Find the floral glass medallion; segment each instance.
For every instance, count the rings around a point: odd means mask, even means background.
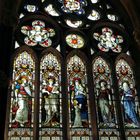
[[[59,16],[59,15],[54,8],[52,4],[49,4],[48,6],[43,9],[50,15],[53,16]]]
[[[66,24],[71,27],[73,28],[77,28],[81,26],[82,26],[82,21],[78,20],[80,21],[72,21],[68,19],[64,21],[67,23]]]
[[[49,38],[55,36],[55,32],[54,29],[50,28],[46,28],[45,25],[45,23],[44,22],[39,20],[36,20],[32,22],[32,26],[22,26],[21,28],[21,32],[25,35],[26,35],[25,39],[24,40],[25,44],[29,45],[30,46],[34,46],[38,44],[43,47],[48,47],[52,45],[52,40]]]
[[[113,32],[110,28],[106,27],[102,29],[102,33],[94,33],[93,36],[98,42],[99,40],[98,47],[101,51],[108,52],[110,50],[111,50],[116,53],[120,53],[122,50],[122,49],[121,45],[118,44],[123,43],[123,38],[122,36],[113,34]]]
[[[85,43],[84,44],[84,39],[80,36],[76,34],[70,34],[66,36],[66,42],[70,47],[75,48],[82,48],[83,47]]]
[[[95,21],[100,19],[100,15],[99,12],[95,11],[97,10],[92,10],[92,11],[88,16],[87,18],[90,20],[91,20]]]
[[[85,12],[83,8],[83,7],[87,5],[87,4],[86,0],[60,0],[58,1],[64,5],[60,8],[65,12],[68,13],[75,13],[79,15],[86,13]]]

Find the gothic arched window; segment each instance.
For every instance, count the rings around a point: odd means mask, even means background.
[[[5,127],[5,139],[14,140],[71,140],[94,140],[92,139],[111,140],[131,139],[136,139],[140,137],[140,108],[138,99],[139,95],[136,88],[135,76],[131,66],[125,57],[121,57],[122,54],[126,54],[127,58],[131,58],[131,50],[133,39],[130,38],[132,31],[129,27],[131,26],[126,13],[122,9],[117,6],[116,1],[102,0],[25,0],[22,4],[19,10],[19,20],[14,31],[14,52],[11,70],[11,81],[8,101],[7,121]]]
[[[70,131],[71,139],[90,139],[91,132],[90,131],[91,126],[90,122],[89,103],[89,99],[87,85],[87,78],[86,67],[82,60],[79,56],[75,55],[71,57],[70,57],[67,63],[67,68],[68,86],[68,94],[69,114]]]
[[[23,138],[24,139],[28,139],[33,138],[34,117],[34,113],[35,93],[35,60],[32,55],[27,51],[23,50],[23,51],[17,54],[17,56],[15,56],[13,64],[13,74],[11,84],[12,82],[11,96],[9,118],[9,130],[8,137],[11,139],[19,139]]]
[[[114,96],[114,92],[112,82],[111,70],[109,66],[105,60],[102,57],[98,56],[100,57],[96,57],[93,62],[93,73],[94,87],[96,103],[97,112],[98,124],[99,135],[101,138],[101,139],[106,137],[111,139],[111,137],[119,137],[119,134],[117,130],[118,126],[117,118],[116,113],[116,105]]]
[[[116,72],[118,81],[119,91],[119,96],[121,103],[121,107],[123,114],[123,121],[125,129],[125,133],[127,137],[137,139],[139,136],[137,131],[133,130],[134,128],[136,129],[140,128],[140,113],[139,108],[138,94],[136,90],[135,85],[134,74],[132,69],[128,62],[124,59],[126,58],[121,58],[116,61]]]

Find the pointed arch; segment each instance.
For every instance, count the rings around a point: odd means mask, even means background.
[[[70,135],[71,139],[90,139],[91,135],[91,129],[90,116],[89,103],[89,99],[87,83],[87,75],[86,64],[84,60],[82,57],[86,59],[85,55],[79,51],[73,51],[68,55],[67,60],[67,73],[68,91],[68,95],[69,113],[69,119]]]
[[[61,65],[62,59],[60,55],[56,50],[52,48],[48,48],[47,50],[42,53],[40,63],[40,91],[39,100],[40,104],[39,115],[39,125],[40,133],[39,137],[41,140],[46,139],[58,139],[58,140],[62,139],[62,101],[61,82]]]
[[[33,127],[35,127],[34,118],[35,111],[34,109],[34,105],[36,94],[36,77],[35,62],[37,63],[36,55],[35,55],[33,51],[26,46],[22,46],[24,47],[17,49],[12,59],[12,64],[11,64],[13,68],[11,79],[11,86],[9,99],[10,101],[8,104],[10,110],[7,113],[8,122],[9,122],[7,127],[6,125],[6,128],[8,132],[8,139],[20,139],[21,137],[26,139],[32,139],[34,135],[33,134]]]
[[[114,96],[114,92],[113,88],[112,83],[111,69],[109,64],[102,56],[98,56],[96,57],[95,57],[92,63],[93,79],[95,96],[97,112],[97,120],[98,124],[99,136],[101,139],[104,138],[114,137],[118,138],[119,137],[119,133],[117,130],[118,127],[117,118],[115,105],[116,105]]]
[[[136,128],[139,132],[140,128],[140,114],[139,110],[140,106],[139,107],[138,95],[135,86],[135,81],[133,69],[133,63],[129,63],[132,62],[131,58],[128,56],[123,54],[123,55],[118,56],[118,57],[116,61],[116,76],[118,81],[119,93],[120,100],[121,104],[121,108],[123,113],[123,118],[125,130],[125,134],[128,138],[129,137],[136,139],[135,138],[139,137],[139,133],[137,132],[136,131]],[[133,133],[134,131],[137,133]]]

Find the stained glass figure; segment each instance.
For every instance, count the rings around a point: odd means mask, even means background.
[[[131,68],[127,62],[123,59],[121,59],[117,62],[116,66],[116,70],[118,82],[118,84],[120,88],[120,98],[123,112],[124,120],[124,124],[126,128],[139,128],[140,126],[140,116],[138,99],[137,94],[135,87],[134,77],[133,72]]]
[[[65,12],[68,13],[75,13],[79,15],[86,13],[85,12],[83,8],[83,7],[87,5],[87,1],[85,0],[60,0],[58,1],[64,5],[60,8]]]
[[[123,37],[119,35],[114,35],[112,30],[110,28],[106,27],[104,28],[102,28],[102,32],[101,34],[99,33],[94,33],[93,36],[98,42],[99,40],[98,47],[101,51],[108,52],[110,50],[116,53],[120,53],[122,50],[121,44],[120,46],[119,44],[123,43]]]
[[[111,135],[112,133],[116,135],[115,138],[119,137],[119,133],[117,130],[118,126],[117,122],[115,105],[114,92],[112,88],[112,84],[111,71],[108,64],[107,63],[104,59],[99,56],[100,57],[95,58],[95,59],[93,62],[93,72],[94,88],[96,101],[97,113],[97,118],[99,133],[99,137],[102,138],[107,136],[109,140],[109,136],[111,139]]]
[[[70,47],[75,48],[82,48],[83,47],[85,42],[84,43],[84,39],[79,35],[75,34],[70,34],[66,36],[66,42]]]
[[[100,19],[100,15],[98,11],[94,10],[92,10],[90,14],[89,14],[87,18],[93,21],[96,21]]]
[[[62,127],[62,123],[61,101],[61,68],[60,63],[56,56],[55,56],[51,53],[49,53],[42,58],[41,62],[40,71],[41,69],[40,76],[40,84],[41,82],[40,89],[40,128],[42,128],[40,133],[43,140],[43,134],[47,134],[45,133],[50,131],[48,130],[52,130],[52,132],[50,133],[57,131],[55,132],[59,132],[53,128],[57,128],[60,131],[58,128]],[[47,129],[42,129],[44,128],[49,128]],[[47,136],[48,138],[48,135]]]
[[[59,17],[59,15],[58,11],[57,13],[53,5],[51,4],[49,4],[49,5],[44,8],[44,9],[49,15],[57,17],[58,15]]]
[[[76,21],[68,20],[69,19],[65,20],[66,24],[70,27],[75,28],[81,27],[83,23],[83,22],[79,20],[80,21]]]
[[[50,28],[46,28],[45,25],[45,23],[44,22],[39,20],[36,20],[32,22],[32,26],[23,26],[21,27],[21,31],[25,36],[26,34],[26,36],[24,40],[25,44],[26,44],[30,46],[36,46],[38,44],[43,47],[48,47],[52,45],[52,42],[50,38],[51,37],[55,36],[55,32],[54,29]]]
[[[114,106],[114,98],[113,94],[112,85],[111,72],[108,65],[105,60],[100,57],[98,57],[94,60],[93,65],[93,75],[96,95],[97,103],[98,109],[97,107],[98,113],[98,118],[99,128],[108,128],[106,127],[112,128],[116,128],[117,124],[116,119],[116,114]]]
[[[31,55],[24,51],[15,58],[13,68],[13,77],[12,82],[11,101],[10,114],[9,131],[10,129],[8,136],[12,138],[13,137],[17,134],[24,137],[25,133],[29,135],[26,136],[29,138],[33,136],[32,132],[33,133],[31,128],[33,128],[33,116],[34,112],[33,108],[34,100],[34,94],[35,70],[35,64]]]
[[[80,131],[83,133],[82,129],[80,129],[81,127],[88,128],[89,128],[89,117],[88,102],[88,98],[87,83],[86,71],[85,66],[81,59],[77,56],[75,55],[69,59],[67,68],[68,80],[69,99],[69,103],[70,121],[70,125],[72,129],[73,132],[71,133],[76,133]],[[89,134],[89,129],[87,129],[87,133]],[[80,136],[79,137],[80,139]]]

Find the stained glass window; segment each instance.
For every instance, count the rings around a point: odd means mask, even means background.
[[[121,58],[123,59],[118,60],[116,64],[116,70],[119,88],[120,90],[120,94],[121,106],[123,114],[124,122],[124,126],[126,130],[126,135],[132,137],[130,136],[136,137],[138,136],[136,136],[140,130],[140,109],[139,111],[140,106],[139,105],[137,92],[135,88],[135,85],[134,76],[133,72],[131,68],[125,59]],[[138,130],[138,131],[136,130],[137,128]],[[136,135],[131,135],[134,134]]]
[[[99,135],[101,138],[102,139],[106,137],[106,135],[108,139],[107,140],[111,139],[112,134],[114,134],[115,139],[118,139],[118,135],[119,137],[117,130],[118,126],[117,122],[115,105],[114,92],[112,86],[111,70],[110,70],[109,66],[106,61],[102,58],[101,57],[97,57],[93,62],[93,71],[94,87],[96,102],[97,111],[98,119],[98,123]]]
[[[110,58],[114,61],[117,56],[122,52],[131,56],[128,49],[130,43],[128,37],[126,24],[124,22],[130,18],[122,19],[123,16],[118,13],[114,1],[102,0],[25,0],[22,4],[18,12],[19,21],[14,33],[15,49],[20,51],[22,53],[16,54],[14,62],[12,80],[11,94],[9,105],[10,110],[7,119],[9,121],[6,126],[6,137],[8,134],[9,140],[65,140],[91,140],[95,139],[106,140],[119,140],[124,136],[128,137],[128,140],[133,139],[137,140],[140,136],[140,113],[138,101],[138,93],[136,92],[134,78],[132,70],[128,63],[123,59],[117,60],[116,67],[116,72],[111,70],[115,63],[113,62],[110,64],[108,60],[103,58]],[[28,51],[23,51],[24,47],[28,47],[37,55],[35,60]],[[119,91],[115,89],[118,85],[114,86],[115,73],[117,75]],[[87,61],[84,61],[84,57],[81,56],[80,50],[87,56]],[[120,105],[115,98],[118,93],[120,97]],[[119,125],[120,121],[123,118],[124,127]],[[122,117],[118,112],[120,106],[122,113]],[[59,55],[63,58],[64,62],[61,62]],[[89,99],[89,93],[91,97],[95,97],[95,99]],[[126,86],[129,91],[125,92]],[[93,56],[93,63],[87,64],[91,62]],[[63,100],[62,99],[62,93],[64,93]],[[68,103],[66,108],[64,103]],[[66,83],[62,82],[63,78]],[[91,118],[97,119],[92,121]],[[132,29],[128,31],[131,33]],[[106,54],[110,56],[105,57]],[[64,114],[61,113],[63,109]],[[90,117],[92,113],[94,116]],[[69,53],[73,50],[72,54]],[[101,53],[102,55],[96,56]],[[92,85],[91,88],[88,84]],[[123,133],[125,129],[125,135]]]
[[[29,46],[36,46],[38,44],[43,47],[48,47],[52,45],[52,40],[49,38],[55,36],[55,32],[54,29],[50,28],[46,28],[45,25],[45,23],[44,22],[39,20],[36,20],[32,22],[32,26],[22,26],[21,28],[21,32],[25,35],[26,35],[25,39],[24,40],[25,44],[27,44]]]
[[[88,104],[89,97],[88,96],[87,82],[87,78],[86,69],[84,64],[82,60],[76,55],[75,55],[69,59],[67,67],[68,83],[68,88],[69,106],[69,114],[71,134],[70,133],[71,137],[72,140],[79,139],[84,139],[89,140],[90,138],[91,133],[90,130],[90,114],[88,106],[89,102]]]
[[[75,48],[82,48],[84,45],[84,40],[80,35],[74,34],[70,34],[66,36],[66,42],[70,47]]]
[[[51,53],[47,53],[41,60],[40,71],[40,113],[39,123],[40,131],[40,140],[49,139],[49,140],[53,140],[53,138],[58,140],[62,139],[62,134],[61,130],[62,126],[62,121],[61,96],[62,98],[61,91],[61,66],[59,61],[56,56]]]
[[[108,52],[110,50],[116,53],[120,53],[122,50],[122,48],[120,44],[123,43],[123,37],[121,35],[117,35],[113,34],[113,32],[110,28],[106,27],[104,28],[102,28],[102,33],[94,33],[93,36],[99,43],[98,42],[98,47],[100,50],[104,52]]]
[[[14,59],[13,70],[12,84],[11,97],[10,113],[9,124],[9,131],[8,136],[10,140],[21,140],[25,139],[30,140],[33,138],[33,134],[34,118],[34,106],[35,88],[35,84],[34,86],[35,80],[35,63],[31,55],[25,51],[21,52],[23,53],[18,54],[18,56]]]

